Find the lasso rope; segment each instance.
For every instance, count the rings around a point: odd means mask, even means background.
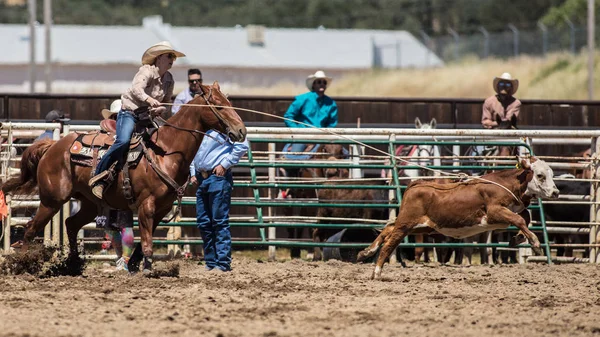
[[[496,182],[483,178],[475,176],[470,176],[465,173],[452,173],[426,167],[386,152],[344,135],[340,134],[328,129],[318,127],[291,119],[273,114],[255,110],[230,106],[223,106],[208,104],[193,104],[187,103],[183,104],[173,103],[162,103],[162,105],[179,106],[211,107],[216,108],[232,108],[236,110],[249,112],[288,121],[321,131],[349,141],[367,148],[391,158],[420,167],[422,169],[456,178],[460,180],[460,183],[465,182],[471,179],[476,179],[499,186],[508,192],[517,202],[521,203],[521,200],[511,191],[506,187]]]

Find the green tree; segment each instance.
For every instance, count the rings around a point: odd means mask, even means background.
[[[549,9],[542,18],[541,21],[546,24],[562,28],[566,26],[565,18],[569,18],[573,22],[581,24],[585,23],[587,20],[587,1],[581,0],[565,0],[560,6],[556,6]],[[597,0],[595,3],[595,12],[597,17],[599,11],[600,5]]]

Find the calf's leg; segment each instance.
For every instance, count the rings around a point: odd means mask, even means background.
[[[357,262],[362,262],[376,253],[381,245],[383,244],[387,237],[391,234],[394,229],[395,225],[387,225],[373,242],[370,246],[359,252],[357,258]]]
[[[398,245],[405,236],[409,234],[409,233],[416,224],[400,224],[395,226],[389,235],[384,239],[384,243],[377,260],[376,266],[372,275],[370,279],[379,279],[381,276],[381,271],[384,264],[386,260]]]
[[[488,215],[488,223],[493,224],[502,224],[513,225],[517,227],[520,231],[527,239],[532,246],[533,254],[540,255],[544,255],[540,247],[540,243],[537,237],[534,233],[529,230],[525,221],[522,216],[516,214],[507,208],[500,206],[492,206],[488,208],[487,217]]]

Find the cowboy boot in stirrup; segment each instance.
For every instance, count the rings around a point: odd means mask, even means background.
[[[110,173],[109,170],[106,170],[94,176],[89,180],[88,185],[91,187],[95,186],[97,182],[98,182],[105,179],[109,174]]]
[[[103,199],[103,195],[106,184],[105,182],[97,182],[92,188],[92,192],[94,195],[95,196],[100,199]]]

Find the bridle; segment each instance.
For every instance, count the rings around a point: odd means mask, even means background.
[[[200,93],[200,95],[204,100],[214,115],[217,119],[220,125],[225,131],[225,135],[229,135],[230,130],[226,123],[224,119],[216,108],[214,104],[209,101],[212,95],[212,88],[210,88],[207,97],[203,89]],[[220,140],[202,131],[180,127],[172,124],[165,120],[161,117],[154,118],[159,121],[160,125],[168,126],[174,128],[178,130],[204,135],[209,137],[220,143]],[[231,142],[230,137],[225,137],[227,142]]]
[[[209,88],[208,96],[206,96],[206,95],[202,87],[201,88],[200,96],[204,99],[206,103],[217,119],[222,128],[225,130],[225,135],[230,136],[230,130],[226,123],[224,119],[216,108],[215,105],[210,102],[210,99],[212,95],[212,88]],[[230,139],[230,137],[225,138]]]
[[[422,154],[423,154],[427,155],[423,157],[431,157],[434,151],[434,147],[433,145],[430,145],[426,146],[417,146],[417,155],[418,153],[417,160],[430,160],[428,159],[418,159],[419,158],[420,158]]]

